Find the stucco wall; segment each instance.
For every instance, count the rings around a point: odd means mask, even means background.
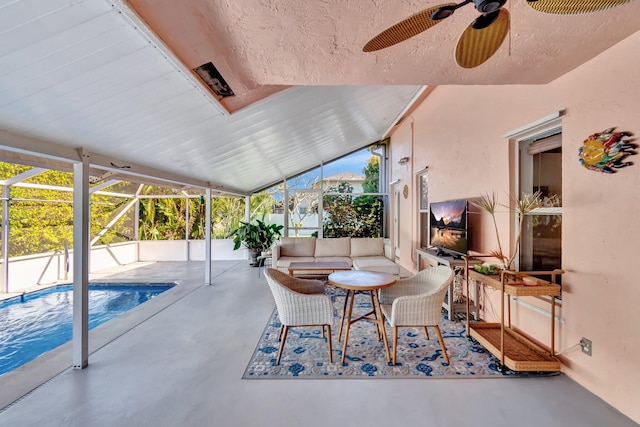
[[[483,193],[495,191],[504,199],[510,188],[509,142],[500,136],[566,107],[566,114],[563,118],[563,266],[565,270],[562,306],[556,312],[563,320],[557,327],[556,351],[560,351],[565,373],[639,423],[640,411],[636,400],[640,393],[640,370],[637,363],[640,347],[638,328],[640,322],[638,272],[633,262],[640,231],[636,218],[639,211],[640,166],[631,166],[610,176],[582,169],[577,159],[578,149],[588,135],[612,127],[640,134],[640,80],[636,77],[640,64],[640,33],[636,33],[591,61],[549,84],[537,86],[445,86],[436,88],[417,110],[400,124],[391,139],[392,179],[401,178],[400,186],[409,185],[410,195],[400,200],[400,262],[405,268],[415,269],[414,250],[419,240],[417,225],[417,184],[412,172],[429,165],[429,201],[477,197]],[[549,340],[549,318],[519,305],[513,314],[518,326],[543,343]],[[493,227],[488,216],[470,218],[480,239],[472,243],[472,249],[482,252],[496,248]],[[584,355],[577,344],[582,336],[593,340],[593,357]],[[508,213],[498,215],[501,236],[507,236],[511,228]],[[485,314],[489,318],[498,306],[494,295],[489,295]],[[394,160],[404,156],[412,157],[409,165],[401,166]]]

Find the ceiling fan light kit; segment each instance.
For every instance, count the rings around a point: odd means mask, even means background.
[[[467,28],[461,36],[456,47],[456,63],[463,68],[475,68],[483,63],[493,56],[500,47],[509,31],[510,23],[510,16],[508,11],[503,8],[507,0],[466,0],[460,3],[450,3],[438,5],[421,11],[398,23],[388,28],[373,38],[363,48],[363,52],[371,52],[389,47],[413,37],[443,21],[453,15],[457,9],[468,4],[473,3],[477,11],[481,13]],[[526,0],[529,6],[540,12],[565,15],[595,12],[619,6],[633,0]]]
[[[506,0],[473,0],[477,10],[482,13],[491,13],[496,11],[502,7],[506,2]]]

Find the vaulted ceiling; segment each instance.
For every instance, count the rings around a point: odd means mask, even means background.
[[[613,9],[585,15],[553,15],[534,11],[525,0],[509,0],[505,6],[511,13],[511,29],[504,43],[486,63],[472,70],[456,67],[453,54],[459,36],[478,14],[471,5],[459,9],[453,16],[410,40],[377,52],[364,53],[361,48],[372,36],[414,13],[437,4],[433,1],[329,0],[308,1],[290,0],[132,0],[128,2],[96,0],[0,0],[0,130],[65,147],[83,147],[104,157],[160,170],[233,192],[247,193],[383,138],[427,85],[538,84],[550,82],[640,29],[640,2],[635,0]],[[190,70],[212,61],[235,95],[220,99]],[[4,154],[25,148],[0,136]]]

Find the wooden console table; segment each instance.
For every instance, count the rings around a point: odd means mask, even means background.
[[[467,333],[494,355],[499,358],[502,366],[507,367],[515,371],[534,371],[555,372],[560,371],[560,362],[555,356],[555,296],[560,296],[560,286],[555,283],[555,276],[565,273],[563,270],[518,272],[512,271],[503,271],[498,275],[484,275],[470,268],[467,261],[465,268],[465,280],[468,292],[471,278],[477,283],[499,290],[501,294],[500,315],[500,323],[470,322],[467,315]],[[550,351],[538,345],[520,333],[512,329],[511,324],[510,306],[511,300],[510,296],[522,297],[527,296],[549,296],[551,301],[551,341]],[[530,277],[534,275],[551,275],[553,282],[537,279],[538,284],[534,286],[525,286],[522,281],[522,277]],[[505,315],[505,295],[508,301]]]
[[[456,258],[449,255],[438,255],[436,250],[430,249],[423,249],[421,248],[416,250],[418,271],[422,270],[422,266],[423,262],[430,266],[444,265],[452,268],[455,273],[457,269],[462,280],[464,280],[464,273],[462,270],[465,266],[465,260],[461,258]],[[447,312],[448,318],[455,321],[454,313],[465,313],[467,309],[466,302],[455,302],[454,297],[454,283],[452,282],[450,286],[443,302],[443,307]],[[479,320],[478,289],[475,285],[472,302],[474,303],[470,305],[470,311],[473,315],[475,320]],[[470,294],[467,288],[467,294],[465,298],[468,302]],[[469,262],[472,266],[475,262],[471,258]]]

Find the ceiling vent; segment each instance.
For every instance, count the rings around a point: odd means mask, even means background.
[[[198,75],[211,89],[218,96],[223,98],[231,96],[234,96],[234,93],[212,62],[210,62],[193,69]]]

